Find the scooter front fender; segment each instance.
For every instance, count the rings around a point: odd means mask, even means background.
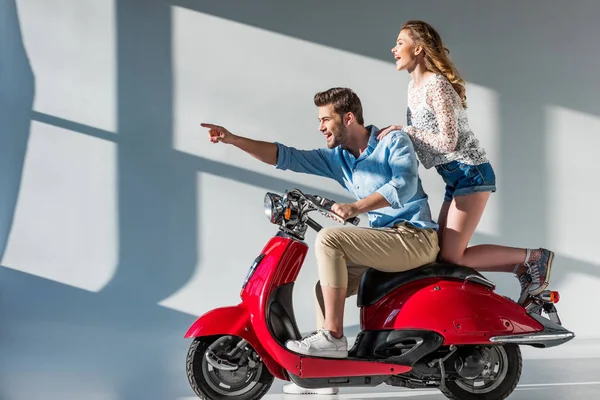
[[[203,336],[220,335],[234,335],[242,337],[245,332],[249,332],[251,328],[249,314],[246,308],[241,304],[236,306],[224,307],[211,310],[198,318],[185,334],[184,338],[191,338]]]
[[[220,335],[231,335],[240,337],[246,340],[255,350],[261,358],[268,370],[277,378],[284,380],[290,380],[286,372],[271,356],[264,348],[261,344],[256,335],[250,320],[250,314],[242,302],[238,305],[234,306],[217,308],[206,313],[198,318],[185,334],[184,338],[193,338]]]

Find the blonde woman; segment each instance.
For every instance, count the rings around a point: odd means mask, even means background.
[[[463,80],[448,56],[446,49],[438,32],[426,22],[413,20],[403,24],[392,52],[396,60],[397,71],[406,70],[411,78],[408,89],[407,126],[391,126],[380,132],[378,139],[382,138],[394,129],[401,129],[409,135],[413,142],[420,161],[426,169],[434,167],[447,185],[444,200],[438,219],[441,251],[440,256],[443,261],[468,266],[478,270],[515,273],[521,285],[521,297],[527,294],[536,295],[543,291],[548,285],[554,253],[545,249],[524,249],[492,245],[467,246],[479,222],[491,192],[496,192],[494,171],[488,160],[485,152],[469,127],[466,111],[466,92]]]

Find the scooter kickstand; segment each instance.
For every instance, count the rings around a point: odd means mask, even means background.
[[[437,360],[435,360],[429,363],[429,366],[432,367],[437,363],[438,363],[440,367],[441,377],[440,386],[440,390],[444,390],[445,388],[445,370],[444,363],[457,349],[456,345],[451,345],[450,348],[450,352],[444,357]]]

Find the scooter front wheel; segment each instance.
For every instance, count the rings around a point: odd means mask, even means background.
[[[509,344],[500,346],[488,346],[480,348],[484,358],[485,367],[484,371],[478,376],[471,379],[458,379],[454,381],[446,382],[445,387],[441,389],[442,393],[447,397],[454,400],[502,400],[507,398],[515,389],[520,379],[522,368],[522,357],[519,346],[514,344]]]
[[[219,399],[256,400],[262,398],[269,390],[274,380],[273,376],[268,370],[258,355],[248,342],[239,337],[226,335],[226,336],[197,337],[191,344],[187,355],[186,366],[188,380],[195,394],[202,399]]]

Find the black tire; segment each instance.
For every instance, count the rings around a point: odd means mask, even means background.
[[[274,380],[273,376],[249,344],[243,347],[250,349],[255,362],[255,367],[244,366],[239,369],[245,375],[235,376],[235,372],[225,371],[214,368],[207,361],[206,354],[211,344],[217,346],[226,341],[225,348],[219,350],[230,350],[240,342],[241,338],[232,336],[212,336],[197,338],[191,343],[186,360],[187,377],[192,389],[199,398],[207,400],[222,399],[245,400],[256,400],[262,398],[269,390]],[[236,380],[242,380],[232,384]]]
[[[492,386],[479,388],[474,387],[473,382],[477,381],[477,378],[471,381],[460,379],[456,381],[449,381],[445,383],[445,388],[439,388],[447,398],[455,400],[502,400],[507,398],[514,390],[519,382],[522,370],[522,357],[519,346],[514,344],[499,346],[494,346],[484,347],[489,351],[497,352],[498,356],[503,360],[503,364],[500,368],[504,368],[504,372],[499,370],[497,375],[503,376],[501,380],[493,383]]]

